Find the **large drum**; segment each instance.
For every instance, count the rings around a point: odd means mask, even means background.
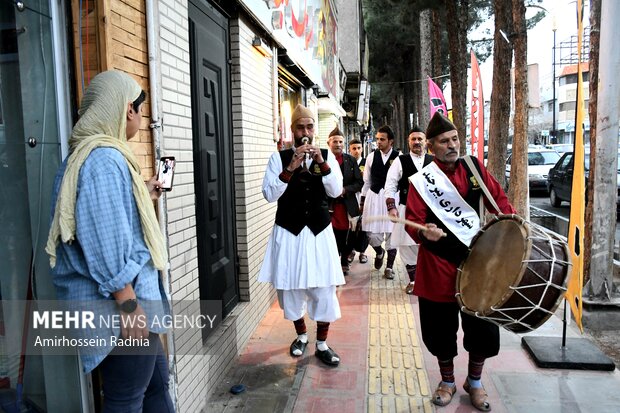
[[[554,234],[546,231],[541,227],[514,215],[505,215],[497,217],[482,228],[472,241],[469,254],[459,268],[457,276],[457,300],[463,311],[495,323],[517,333],[532,331],[541,325],[554,313],[564,296],[570,268],[570,258],[567,243]]]

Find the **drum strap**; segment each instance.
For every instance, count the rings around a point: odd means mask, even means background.
[[[465,155],[463,159],[467,165],[478,182],[483,192],[487,199],[495,209],[495,210],[499,212],[501,211],[494,199],[491,195],[483,180],[474,164],[472,159],[470,155]],[[481,210],[481,217],[483,216]]]

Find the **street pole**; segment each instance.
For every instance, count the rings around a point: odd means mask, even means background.
[[[554,144],[558,143],[556,136],[556,77],[555,73],[556,61],[556,30],[557,30],[555,17],[554,16],[552,29],[553,31],[553,47],[552,66],[553,80],[552,78],[553,86],[553,102],[552,100],[553,108],[553,112],[551,138],[551,143]]]

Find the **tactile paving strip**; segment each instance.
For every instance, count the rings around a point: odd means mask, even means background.
[[[409,297],[404,291],[408,278],[403,265],[397,261],[394,270],[395,279],[391,280],[383,278],[383,268],[379,271],[372,269],[371,274],[369,331],[368,413],[383,412],[433,412],[434,408],[430,400],[431,392],[427,375],[424,367],[421,343],[417,335],[413,312]]]

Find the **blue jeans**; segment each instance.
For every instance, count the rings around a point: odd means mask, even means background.
[[[169,373],[167,361],[158,335],[150,332],[149,339],[149,346],[137,347],[117,347],[98,365],[101,373],[104,398],[103,413],[174,413],[174,408],[169,393]]]

